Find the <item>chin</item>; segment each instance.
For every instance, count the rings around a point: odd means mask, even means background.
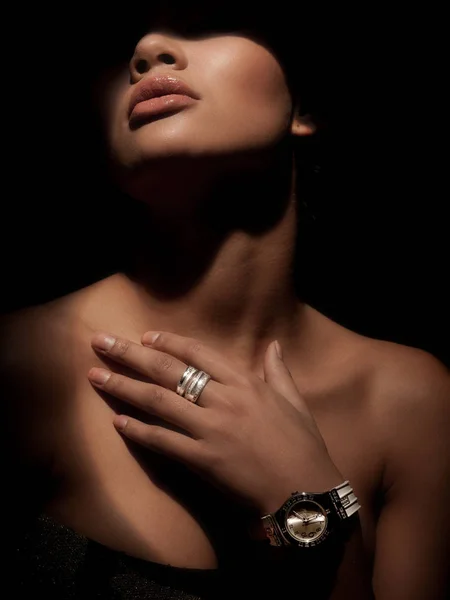
[[[182,126],[178,123],[172,124],[162,121],[143,125],[139,130],[116,137],[112,144],[114,165],[127,189],[148,189],[154,184],[157,188],[163,177],[166,185],[174,184],[176,178],[180,178],[189,185],[189,178],[198,182],[199,178],[207,179],[212,176],[235,170],[265,164],[264,159],[271,155],[282,138],[279,133],[255,131],[225,131],[218,128],[195,128]]]

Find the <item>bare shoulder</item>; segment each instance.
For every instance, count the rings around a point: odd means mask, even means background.
[[[335,323],[319,319],[319,326],[327,331],[326,337],[329,346],[334,348],[333,355],[339,367],[339,376],[346,381],[345,390],[357,390],[357,404],[363,409],[368,439],[375,440],[382,466],[382,491],[387,505],[397,502],[405,514],[411,498],[416,497],[418,489],[426,489],[430,493],[428,497],[450,498],[450,373],[448,368],[432,354],[421,349],[359,335]]]
[[[65,366],[76,365],[80,352],[85,345],[86,336],[90,328],[89,323],[93,320],[89,318],[93,306],[99,311],[104,310],[105,296],[100,292],[105,282],[99,282],[47,303],[19,310],[2,316],[0,320],[0,366],[4,375],[32,375],[36,377],[57,379],[59,370]]]
[[[359,389],[367,410],[368,424],[374,432],[383,449],[385,466],[384,475],[384,489],[408,489],[420,483],[439,490],[450,477],[450,371],[439,359],[424,350],[392,342],[370,338],[349,330],[337,324],[328,322],[321,325],[329,330],[329,335],[337,354],[342,353],[346,359],[340,359],[343,375],[350,383],[357,380],[364,383]]]
[[[443,408],[450,403],[449,391],[450,371],[443,363],[430,353],[420,349],[388,341],[367,337],[342,326],[313,310],[313,319],[315,319],[315,330],[320,332],[326,346],[332,349],[333,354],[346,368],[344,372],[350,379],[352,370],[363,377],[366,390],[376,406],[380,411],[393,412],[427,401]],[[430,410],[432,405],[428,404]]]
[[[2,316],[0,326],[1,330],[0,347],[0,362],[2,373],[9,382],[13,378],[23,381],[23,376],[37,375],[41,374],[47,377],[57,377],[57,366],[65,361],[66,357],[70,358],[71,346],[63,342],[76,330],[76,321],[70,297],[65,297],[48,303],[23,309]],[[63,343],[65,352],[60,351]],[[43,373],[42,367],[47,367]]]
[[[334,364],[339,377],[350,386],[360,385],[358,389],[363,391],[361,398],[370,408],[371,418],[379,425],[386,436],[417,435],[426,426],[437,433],[447,426],[447,435],[450,436],[449,426],[450,414],[450,371],[440,360],[427,351],[393,342],[367,337],[342,326],[313,310],[312,319],[317,337],[323,337],[321,345],[328,349],[327,364]]]
[[[375,595],[386,593],[389,597],[414,598],[443,598],[448,578],[448,552],[449,526],[438,507],[448,506],[450,502],[450,374],[448,368],[432,354],[421,349],[344,332],[341,339],[348,339],[351,349],[350,354],[365,374],[366,406],[367,427],[375,434],[376,445],[382,461],[382,473],[376,496],[377,507],[376,538],[373,582]],[[420,531],[420,545],[417,544],[417,532]],[[369,436],[370,444],[374,438]]]
[[[34,458],[51,453],[50,444],[63,434],[62,426],[76,399],[81,380],[86,383],[86,373],[91,366],[101,366],[100,361],[91,348],[90,339],[97,328],[115,332],[119,335],[128,335],[123,308],[115,299],[124,291],[120,278],[111,277],[44,304],[23,309],[2,316],[0,320],[0,374],[3,403],[16,440],[23,440],[22,448],[27,446],[29,455]]]
[[[81,342],[84,326],[77,315],[78,296],[74,294],[39,306],[22,309],[2,316],[0,320],[0,382],[3,416],[5,424],[2,437],[4,448],[2,455],[6,459],[3,470],[8,483],[7,504],[11,527],[7,526],[7,533],[13,540],[32,518],[40,512],[52,494],[57,481],[54,469],[55,459],[67,433],[66,424],[70,417],[70,405],[73,400],[80,356],[85,350]]]
[[[443,363],[430,353],[420,349],[389,342],[377,340],[366,340],[367,350],[366,360],[370,360],[373,364],[371,379],[371,389],[374,400],[380,413],[390,419],[401,419],[405,426],[409,423],[418,423],[421,418],[427,417],[427,422],[431,419],[437,420],[450,417],[450,371]]]
[[[370,341],[368,345],[368,356],[374,363],[370,384],[373,415],[386,452],[385,459],[384,488],[392,494],[415,493],[419,487],[425,487],[439,495],[449,495],[450,487],[446,482],[450,481],[450,374],[448,368],[433,355],[423,350],[392,343]]]
[[[67,296],[43,305],[27,308],[2,316],[0,324],[0,371],[3,407],[7,412],[11,435],[10,441],[26,462],[42,463],[51,461],[52,441],[56,438],[58,426],[74,386],[77,369],[82,351],[83,324],[77,316],[75,308],[77,304],[76,297]]]

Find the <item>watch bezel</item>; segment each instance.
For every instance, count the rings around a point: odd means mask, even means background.
[[[318,499],[317,495],[309,493],[293,493],[291,497],[286,502],[276,514],[276,519],[280,528],[282,536],[289,545],[292,544],[302,547],[310,548],[321,544],[328,536],[330,532],[330,510]],[[300,505],[307,502],[308,504],[312,503],[318,507],[326,519],[325,526],[321,534],[313,540],[301,540],[290,532],[288,526],[287,521],[295,504]]]

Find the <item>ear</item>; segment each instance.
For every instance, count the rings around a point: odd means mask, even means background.
[[[315,133],[317,129],[316,125],[310,115],[306,114],[301,114],[299,109],[300,108],[296,107],[293,116],[291,126],[291,131],[292,135],[297,136],[307,136],[311,135]]]

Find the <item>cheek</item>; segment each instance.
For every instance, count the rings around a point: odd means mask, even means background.
[[[263,48],[252,44],[249,48],[236,47],[221,55],[209,62],[210,80],[215,82],[215,100],[220,104],[221,112],[228,115],[227,121],[231,126],[234,122],[237,127],[244,127],[246,132],[251,128],[267,135],[283,134],[289,129],[292,107],[291,98],[284,74],[279,64],[271,54]]]

